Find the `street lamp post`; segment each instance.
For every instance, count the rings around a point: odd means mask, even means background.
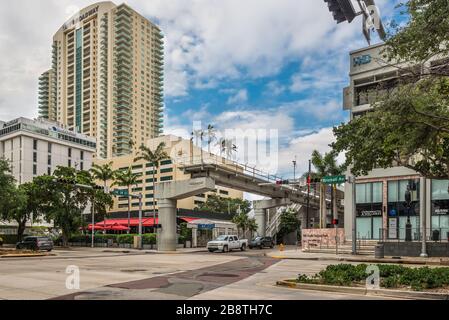
[[[311,175],[311,160],[309,160],[308,175],[308,181],[307,200],[306,216],[306,220],[305,227],[307,230],[309,226],[309,215],[310,197],[310,193]]]
[[[293,178],[295,181],[296,177],[296,169],[297,163],[296,158],[295,156],[295,160],[292,161],[293,165],[293,170],[294,168],[293,174]]]
[[[411,223],[410,218],[411,200],[412,202],[411,195],[411,190],[410,184],[407,185],[407,189],[405,192],[405,199],[407,211],[407,219],[406,228],[405,241],[407,242],[411,242],[412,240],[412,227]]]

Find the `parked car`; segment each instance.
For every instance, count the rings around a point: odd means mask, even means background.
[[[53,242],[50,238],[46,237],[33,236],[29,236],[24,238],[23,241],[17,243],[16,245],[16,249],[26,249],[36,251],[43,251],[45,250],[49,252],[53,250]]]
[[[274,246],[274,242],[273,238],[269,237],[262,237],[258,236],[249,243],[249,249],[258,248],[262,249],[266,247],[273,248]]]
[[[211,252],[219,251],[224,252],[228,252],[233,250],[238,249],[242,251],[245,251],[248,246],[248,240],[246,239],[239,239],[238,236],[232,235],[222,235],[218,237],[214,240],[207,243],[207,249]]]

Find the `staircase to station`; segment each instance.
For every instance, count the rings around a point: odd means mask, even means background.
[[[267,221],[266,235],[268,236],[275,237],[279,230],[280,224],[280,218],[282,214],[285,210],[292,210],[297,212],[301,209],[302,205],[297,203],[290,204],[292,205],[277,208],[275,213],[272,217],[271,215],[268,222]]]

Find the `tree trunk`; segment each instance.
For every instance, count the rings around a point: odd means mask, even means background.
[[[22,221],[17,221],[18,223],[17,236],[18,242],[22,241],[23,235],[25,231],[26,227],[26,220],[20,220]]]
[[[320,209],[319,212],[319,228],[321,229],[323,225],[323,218],[326,206],[325,196],[325,192],[323,189],[323,184],[320,183],[319,188]]]

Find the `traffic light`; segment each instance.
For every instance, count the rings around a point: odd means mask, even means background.
[[[338,225],[339,221],[338,219],[333,219],[332,221],[332,225],[335,225],[333,226]]]
[[[289,180],[277,180],[276,183],[276,185],[287,185],[289,184]]]
[[[97,190],[104,190],[104,186],[100,186],[96,185],[92,187],[94,188],[92,189]]]
[[[323,1],[328,3],[328,5],[329,11],[332,12],[335,21],[336,19],[337,23],[340,23],[346,21],[351,22],[356,16],[357,15],[355,10],[352,4],[351,0],[325,0]]]
[[[321,179],[319,178],[310,178],[310,184],[314,184],[322,182],[321,181]]]

